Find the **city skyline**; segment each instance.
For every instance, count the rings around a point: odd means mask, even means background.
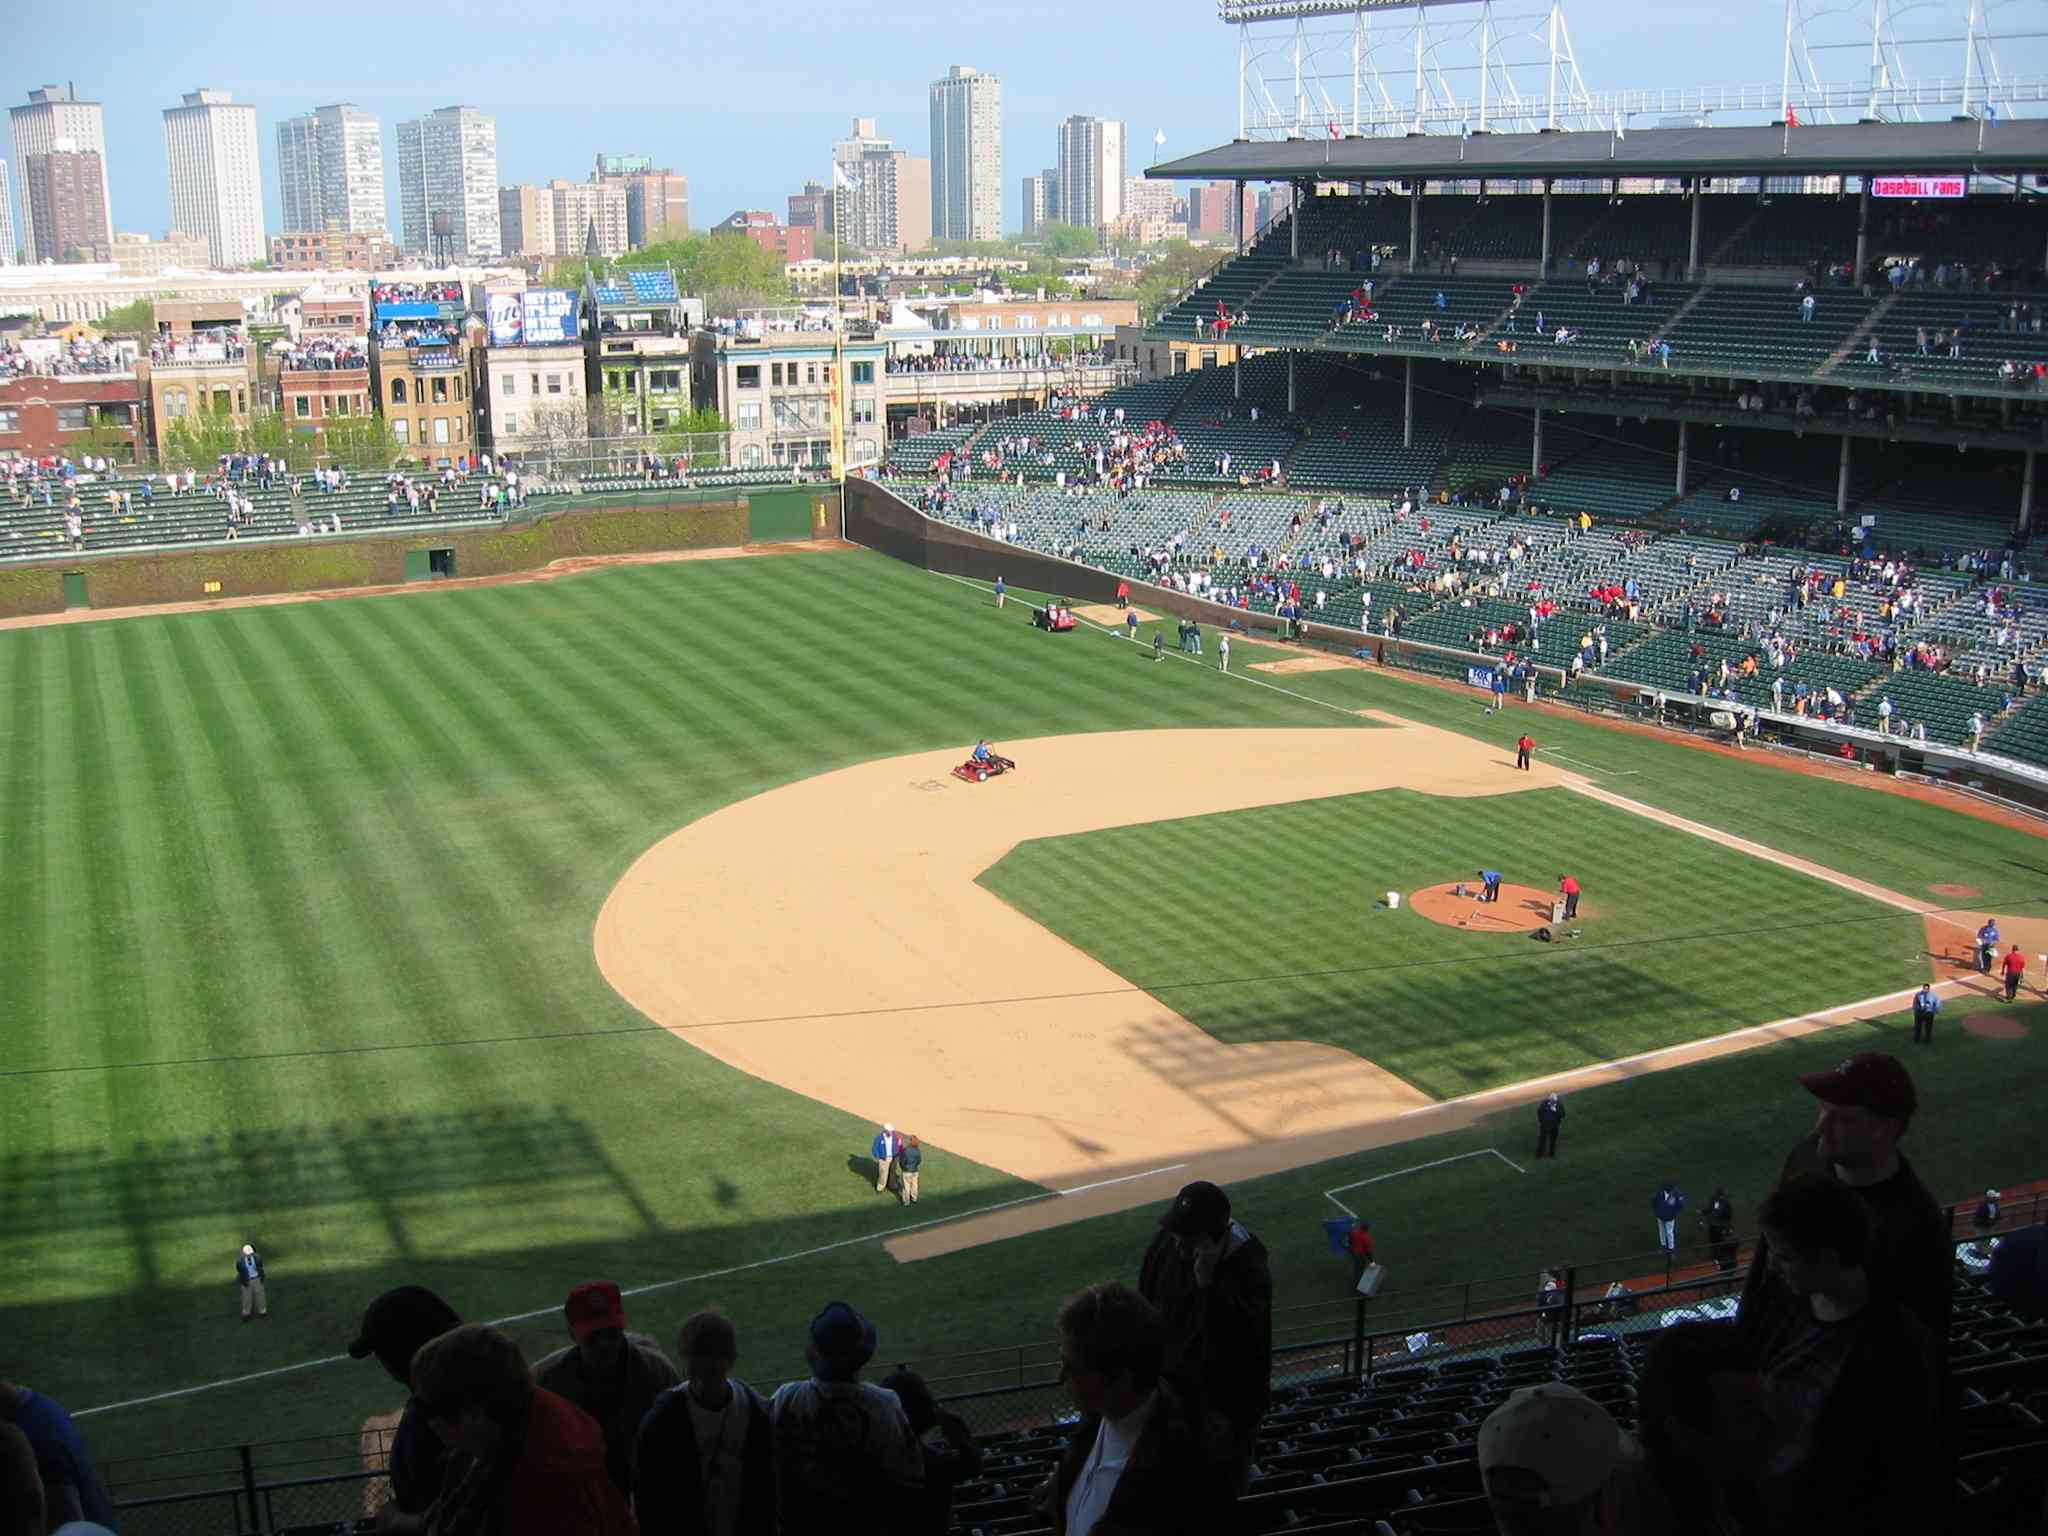
[[[280,122],[348,101],[383,123],[387,230],[400,235],[394,125],[460,101],[497,120],[500,186],[587,178],[598,151],[644,155],[690,179],[695,226],[706,228],[737,208],[782,208],[789,194],[829,174],[830,148],[854,115],[883,119],[900,150],[928,159],[928,88],[955,62],[968,61],[1002,80],[1002,232],[1019,228],[1023,177],[1048,164],[1060,121],[1083,112],[1126,123],[1130,174],[1138,177],[1155,157],[1154,133],[1166,133],[1165,159],[1225,142],[1234,134],[1236,35],[1203,6],[1163,29],[1157,15],[1120,16],[1060,0],[1033,13],[1028,35],[1005,37],[955,7],[917,0],[893,7],[887,30],[788,0],[765,0],[741,13],[706,13],[679,36],[667,11],[641,0],[622,0],[599,31],[561,27],[558,11],[518,0],[494,8],[480,49],[474,17],[459,8],[424,12],[372,0],[351,8],[350,32],[365,45],[300,50],[269,9],[231,0],[141,41],[129,11],[109,0],[16,0],[11,31],[13,74],[0,93],[13,106],[46,82],[74,82],[81,99],[104,105],[110,229],[162,236],[171,225],[161,112],[179,101],[178,80],[210,82],[257,106],[266,228],[284,229],[276,148]],[[1660,14],[1657,62],[1643,63],[1638,10],[1629,0],[1566,0],[1581,69],[1592,87],[1773,84],[1778,76],[1784,10],[1778,0],[1740,0]],[[1129,59],[1111,84],[1073,70],[1075,38],[1085,38],[1094,61]],[[2048,71],[2048,46],[2037,42],[2001,51],[2008,72]],[[14,184],[17,244],[22,242],[20,153],[0,144]],[[688,76],[693,86],[682,102],[653,82]],[[630,71],[618,66],[620,39],[631,38]],[[791,36],[806,40],[797,52],[771,46]],[[773,71],[775,91],[761,91],[763,72]]]

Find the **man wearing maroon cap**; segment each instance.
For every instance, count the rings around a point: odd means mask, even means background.
[[[611,1281],[596,1281],[578,1285],[568,1293],[563,1312],[573,1344],[543,1359],[532,1372],[537,1385],[575,1404],[597,1421],[604,1434],[607,1473],[623,1495],[632,1492],[632,1449],[644,1418],[662,1393],[682,1383],[681,1374],[650,1337],[628,1333],[620,1288]]]
[[[1821,1104],[1814,1132],[1793,1148],[1782,1169],[1780,1187],[1802,1175],[1830,1176],[1857,1192],[1871,1220],[1871,1237],[1867,1267],[1873,1294],[1897,1300],[1927,1327],[1939,1351],[1948,1335],[1953,1257],[1944,1213],[1897,1146],[1918,1106],[1911,1074],[1893,1055],[1860,1051],[1830,1070],[1804,1075],[1798,1080]],[[1741,1319],[1745,1328],[1768,1326],[1773,1312],[1798,1307],[1801,1300],[1771,1280],[1768,1237],[1759,1239],[1742,1298]]]

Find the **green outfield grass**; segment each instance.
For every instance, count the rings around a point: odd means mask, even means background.
[[[1511,741],[1459,696],[1363,673],[1290,676],[1287,693],[1143,655],[1097,634],[1045,637],[974,590],[859,553],[625,568],[552,583],[0,632],[0,895],[13,922],[0,962],[1,1371],[82,1409],[239,1377],[255,1380],[85,1419],[103,1456],[343,1431],[395,1397],[375,1368],[347,1362],[286,1369],[341,1352],[368,1297],[403,1280],[436,1286],[474,1318],[547,1310],[572,1283],[605,1274],[631,1286],[704,1275],[634,1302],[634,1322],[667,1338],[696,1306],[723,1304],[743,1328],[742,1373],[768,1384],[800,1368],[802,1320],[834,1294],[875,1313],[889,1359],[1039,1336],[1057,1296],[1097,1274],[1131,1270],[1149,1218],[1141,1213],[906,1268],[869,1240],[908,1221],[853,1173],[871,1126],[722,1068],[644,1022],[603,984],[589,951],[597,907],[630,860],[677,825],[761,789],[864,759],[969,742],[1103,728],[1362,725],[1348,710],[1366,704]],[[1631,776],[1617,787],[1878,880],[2040,881],[2039,844],[1944,811],[1734,765],[1565,721],[1538,736]],[[1760,1075],[1759,1102],[1724,1109],[1670,1088],[1670,1113],[1620,1130],[1606,1174],[1593,1156],[1598,1115],[1575,1110],[1552,1204],[1460,1207],[1472,1233],[1495,1221],[1502,1264],[1524,1265],[1518,1211],[1544,1221],[1540,1246],[1609,1245],[1609,1196],[1634,1224],[1645,1167],[1708,1137],[1707,1118],[1770,1123],[1760,1168],[1799,1117]],[[1201,872],[1190,954],[1227,929],[1252,953],[1295,956],[1290,909],[1258,900],[1260,865]],[[1037,1193],[935,1148],[918,1217],[928,1220]],[[1785,976],[1682,1003],[1717,1029],[1776,1015],[1815,976]],[[275,1318],[262,1327],[235,1324],[231,1253],[245,1238],[266,1250]],[[1248,1209],[1291,1230],[1335,1180],[1314,1172],[1256,1187]],[[1327,1266],[1289,1241],[1281,1283],[1301,1299],[1325,1293]],[[1579,1051],[1603,1021],[1584,1016],[1516,1049]],[[1569,988],[1524,999],[1531,1020],[1604,1006]],[[2034,1047],[1959,1042],[1946,1063],[2030,1061]],[[2007,1128],[1995,1094],[1975,1112],[1984,1161],[2004,1152]],[[1494,1266],[1476,1241],[1430,1247],[1444,1274]],[[1519,832],[1550,863],[1559,833],[1536,818]],[[1134,887],[1178,892],[1185,868],[1139,872]],[[536,1352],[560,1337],[545,1317],[518,1330]],[[1863,925],[1846,914],[1829,942],[1853,955]],[[1629,876],[1618,866],[1592,888],[1597,906]],[[1633,987],[1657,965],[1610,960]],[[1877,991],[1844,973],[1842,999]]]
[[[1398,789],[1023,843],[982,877],[987,888],[1226,1042],[1298,1038],[1338,1046],[1386,1067],[1433,1096],[1448,1097],[1916,985],[1928,975],[1919,917],[1559,788],[1486,798],[1441,798]],[[1385,893],[1465,880],[1484,866],[1541,891],[1571,870],[1587,891],[1576,937],[1545,946],[1527,936],[1463,931],[1381,903]],[[1133,897],[1130,878],[1160,869],[1221,875],[1232,896],[1179,900],[1171,888]]]

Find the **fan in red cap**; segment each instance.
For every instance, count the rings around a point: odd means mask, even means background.
[[[1952,1257],[1946,1216],[1899,1147],[1920,1105],[1914,1081],[1904,1064],[1887,1052],[1865,1051],[1852,1054],[1830,1069],[1801,1075],[1798,1081],[1820,1104],[1813,1130],[1793,1148],[1782,1168],[1780,1187],[1803,1175],[1832,1178],[1856,1191],[1870,1220],[1869,1272],[1873,1294],[1893,1297],[1923,1322],[1938,1343],[1947,1338]],[[1771,1317],[1797,1308],[1798,1301],[1771,1280],[1768,1243],[1759,1238],[1744,1290],[1740,1315],[1745,1326],[1769,1330]]]
[[[620,1492],[631,1495],[632,1447],[642,1421],[662,1393],[682,1383],[681,1374],[652,1338],[627,1332],[621,1287],[608,1280],[575,1285],[568,1293],[562,1313],[574,1344],[545,1358],[533,1368],[536,1383],[577,1405],[597,1420],[604,1432],[607,1471]]]

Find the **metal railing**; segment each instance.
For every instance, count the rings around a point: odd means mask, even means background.
[[[1747,1270],[1722,1266],[1695,1244],[1675,1253],[1627,1254],[1567,1267],[1556,1305],[1533,1305],[1534,1275],[1497,1276],[1373,1300],[1350,1296],[1275,1310],[1271,1385],[1276,1398],[1297,1388],[1340,1382],[1366,1387],[1418,1368],[1567,1354],[1585,1343],[1653,1332],[1680,1322],[1731,1319]],[[351,1435],[213,1447],[102,1463],[102,1475],[120,1513],[123,1536],[295,1536],[347,1531],[374,1518],[391,1497],[388,1470],[391,1429],[375,1428]],[[1063,1427],[1076,1421],[1054,1342],[1046,1340],[923,1358],[911,1363],[977,1435]],[[1982,1240],[2048,1221],[2048,1192],[2006,1202],[1988,1234],[1974,1231],[1970,1203],[1948,1208],[1958,1274],[1981,1274],[1990,1261]],[[1632,1282],[1623,1297],[1604,1294],[1613,1280]]]

